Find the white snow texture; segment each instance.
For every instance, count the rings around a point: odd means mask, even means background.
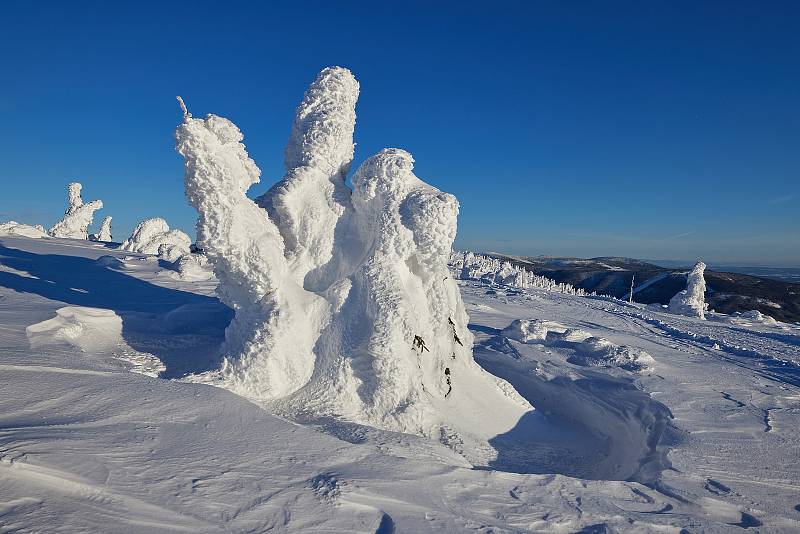
[[[705,311],[707,306],[704,300],[704,295],[706,288],[704,277],[704,271],[706,266],[702,261],[698,261],[688,275],[687,282],[687,288],[673,296],[669,303],[668,309],[670,313],[705,319]]]
[[[226,333],[223,369],[204,378],[256,400],[270,401],[275,409],[303,417],[333,416],[392,430],[439,436],[452,428],[464,434],[490,437],[511,428],[530,407],[508,384],[483,371],[473,360],[468,320],[458,289],[446,266],[456,232],[458,201],[414,176],[412,155],[402,149],[386,149],[366,160],[354,174],[352,192],[344,182],[354,154],[353,135],[359,84],[347,68],[325,68],[311,85],[297,110],[285,156],[286,175],[254,204],[244,193],[259,180],[260,170],[246,152],[239,129],[227,119],[213,115],[198,120],[187,113],[176,133],[177,149],[185,159],[185,184],[188,200],[198,211],[198,246],[203,248],[219,280],[218,295],[236,314]]]
[[[129,239],[125,240],[120,247],[121,250],[146,254],[157,254],[173,261],[182,255],[190,252],[191,240],[187,234],[179,230],[170,230],[169,226],[163,218],[150,218],[139,223]]]
[[[95,211],[102,208],[103,204],[101,200],[97,200],[84,204],[81,195],[82,185],[77,182],[73,182],[68,185],[68,207],[62,220],[49,229],[48,234],[53,237],[79,239],[88,240],[88,228],[91,224],[93,219],[93,215]]]

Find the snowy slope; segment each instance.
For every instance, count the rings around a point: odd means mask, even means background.
[[[94,241],[0,236],[0,497],[0,532],[464,532],[668,532],[797,531],[800,527],[800,440],[800,330],[781,323],[773,326],[710,314],[705,321],[663,313],[613,300],[465,281],[460,286],[475,341],[475,361],[508,382],[537,409],[524,415],[511,430],[489,439],[486,451],[442,437],[438,440],[380,430],[335,419],[286,420],[226,390],[179,379],[215,367],[231,312],[215,298],[216,279],[188,281],[156,257],[114,250]],[[649,367],[629,372],[606,354],[627,352],[652,356]],[[517,319],[534,321],[524,343],[503,330]]]

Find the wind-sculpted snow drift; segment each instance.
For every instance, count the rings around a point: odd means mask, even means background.
[[[704,271],[706,266],[702,261],[698,261],[688,275],[687,282],[687,288],[673,296],[669,303],[668,309],[670,313],[705,319],[705,312],[706,306],[704,298],[706,287],[704,277]]]
[[[88,240],[88,228],[92,222],[94,212],[103,207],[102,201],[97,200],[84,204],[81,195],[82,184],[76,182],[68,184],[68,207],[62,220],[49,229],[48,234],[53,237],[79,239]]]
[[[129,239],[125,240],[120,247],[121,250],[140,253],[165,255],[171,261],[177,259],[180,255],[189,253],[191,241],[188,235],[178,229],[170,230],[169,226],[163,218],[150,218],[139,223]]]
[[[472,337],[458,289],[446,266],[456,232],[457,199],[434,188],[413,175],[413,156],[401,149],[386,149],[366,160],[353,175],[353,191],[344,184],[353,156],[353,135],[359,84],[346,68],[326,68],[318,75],[298,108],[285,156],[286,176],[255,204],[244,193],[259,180],[260,170],[246,152],[239,129],[227,119],[213,115],[195,119],[184,109],[184,121],[176,131],[177,149],[185,159],[185,184],[188,200],[199,211],[198,245],[204,249],[219,280],[218,295],[236,314],[227,331],[221,371],[199,378],[228,388],[297,417],[333,416],[384,428],[452,439],[469,435],[483,439],[508,430],[532,407],[507,384],[482,370],[472,359]]]

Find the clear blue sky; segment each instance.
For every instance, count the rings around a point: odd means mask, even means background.
[[[106,206],[98,215],[114,215],[115,238],[124,239],[140,219],[159,215],[193,235],[195,215],[182,194],[182,161],[174,150],[173,131],[181,116],[174,95],[181,94],[195,116],[211,112],[230,118],[242,128],[250,153],[263,171],[262,183],[250,192],[258,195],[282,176],[282,153],[295,107],[318,70],[331,64],[349,67],[362,84],[358,107],[356,164],[385,146],[403,147],[415,154],[417,175],[462,201],[457,247],[534,255],[620,255],[656,259],[696,259],[770,265],[800,265],[800,2],[483,2],[365,3],[328,1],[271,3],[203,2],[4,2],[0,10],[0,219],[51,225],[65,209],[66,183],[77,179],[84,184],[84,199],[102,198]]]

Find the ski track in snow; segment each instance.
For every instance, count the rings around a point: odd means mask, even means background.
[[[214,280],[190,282],[167,275],[160,261],[82,241],[1,237],[0,242],[0,514],[0,532],[43,532],[57,527],[70,532],[411,532],[472,530],[486,532],[720,532],[743,531],[796,532],[800,527],[799,439],[800,406],[798,330],[788,326],[741,325],[669,315],[613,300],[466,282],[460,285],[475,340],[475,361],[512,384],[538,409],[522,418],[512,431],[491,439],[495,459],[471,468],[453,437],[444,445],[428,439],[335,420],[287,421],[228,391],[173,379],[211,366],[231,313],[213,298]],[[614,367],[574,366],[575,344],[519,343],[500,334],[515,318],[552,321],[654,356],[653,369],[636,374]],[[162,364],[161,379],[136,373],[134,355],[150,356]],[[94,262],[109,254],[119,262]]]

